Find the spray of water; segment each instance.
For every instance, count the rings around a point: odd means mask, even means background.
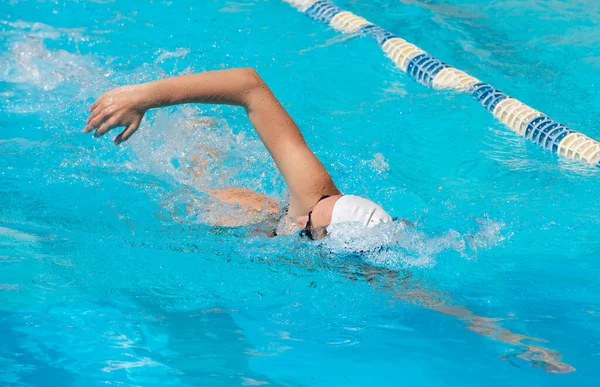
[[[204,193],[214,188],[244,187],[283,198],[285,194],[285,186],[268,154],[247,123],[234,125],[241,111],[230,112],[219,107],[184,106],[150,113],[144,122],[140,131],[123,150],[115,150],[110,141],[100,140],[93,152],[82,147],[75,148],[61,164],[72,177],[74,168],[81,170],[89,166],[123,174],[133,174],[161,179],[170,188],[162,191],[157,199],[175,221],[211,224],[226,216],[244,217],[242,209],[219,203]],[[183,47],[174,51],[158,50],[154,59],[136,69],[115,71],[109,58],[95,57],[48,47],[44,41],[62,39],[76,44],[91,39],[83,29],[59,29],[39,23],[5,23],[3,33],[8,49],[0,55],[0,80],[26,90],[27,99],[9,97],[8,109],[15,113],[47,113],[46,122],[49,130],[62,126],[67,116],[85,118],[86,106],[104,91],[123,83],[131,83],[191,72],[190,68],[167,71],[160,67],[170,61],[184,61],[190,50]],[[411,266],[429,267],[435,264],[436,257],[444,251],[455,251],[464,256],[473,257],[479,249],[492,247],[503,239],[501,223],[487,220],[481,223],[478,231],[462,234],[451,229],[439,235],[430,235],[403,222],[395,222],[370,230],[350,225],[339,225],[322,245],[328,249],[340,252],[361,252],[371,264],[396,269]],[[378,173],[388,172],[389,166],[382,153],[375,153],[370,160],[356,160],[355,168],[369,168]],[[68,128],[75,133],[82,128]],[[90,178],[81,174],[82,181]]]
[[[389,223],[382,224],[370,229],[366,229],[358,224],[337,224],[329,227],[330,233],[329,237],[322,242],[323,247],[335,252],[353,254],[359,253],[366,261],[375,266],[396,270],[400,270],[409,267],[430,267],[435,265],[437,257],[444,251],[453,251],[467,258],[475,258],[478,250],[491,248],[506,238],[501,231],[504,225],[499,222],[491,220],[482,220],[479,224],[479,229],[472,233],[460,233],[451,229],[440,235],[429,235],[413,225],[405,221],[400,220]]]

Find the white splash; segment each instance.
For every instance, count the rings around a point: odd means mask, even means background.
[[[389,165],[384,156],[382,153],[376,153],[373,155],[373,159],[366,161],[370,165],[372,169],[379,173],[381,173],[389,171]]]
[[[368,229],[359,224],[350,223],[328,226],[329,236],[322,241],[322,245],[335,253],[346,253],[353,254],[360,253],[368,263],[393,269],[399,269],[412,266],[425,267],[434,266],[439,255],[445,251],[455,251],[464,257],[471,258],[475,257],[478,249],[489,249],[507,238],[500,233],[504,225],[496,221],[486,220],[480,222],[480,229],[473,233],[460,233],[451,229],[440,235],[429,235],[405,221],[397,221],[384,224]]]
[[[21,83],[33,85],[45,91],[54,90],[59,85],[71,81],[76,84],[83,85],[85,81],[93,75],[99,74],[99,70],[94,67],[93,62],[84,56],[70,53],[64,50],[49,51],[42,40],[29,38],[22,41],[17,41],[12,43],[9,51],[0,57],[0,81],[12,83]]]
[[[162,49],[158,51],[158,57],[154,60],[154,64],[157,65],[167,60],[167,59],[176,58],[183,59],[187,56],[186,55],[190,53],[190,49],[186,48],[178,48],[174,51],[162,50]]]

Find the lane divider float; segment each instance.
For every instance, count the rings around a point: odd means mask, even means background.
[[[351,12],[345,11],[329,1],[319,0],[283,0],[317,21],[326,23],[336,30],[345,33],[359,33],[373,37],[387,56],[404,72],[423,85],[437,89],[447,89],[469,94],[494,116],[514,132],[550,151],[564,157],[600,167],[600,142],[586,136],[571,129],[488,84],[439,60],[413,44]]]

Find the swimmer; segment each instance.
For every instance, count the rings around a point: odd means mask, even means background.
[[[335,185],[331,176],[308,146],[297,125],[255,70],[239,68],[185,75],[142,84],[120,87],[103,94],[90,108],[91,113],[86,122],[85,133],[94,132],[95,137],[103,136],[113,129],[120,127],[126,128],[114,140],[115,146],[125,142],[137,131],[146,112],[150,109],[187,103],[223,104],[243,107],[257,133],[279,169],[289,190],[289,207],[282,215],[275,234],[292,234],[297,232],[310,239],[320,239],[327,235],[328,226],[339,223],[354,222],[369,228],[378,224],[392,221],[392,217],[379,205],[368,199],[353,195],[343,195]],[[266,208],[272,213],[276,212],[277,200],[244,188],[233,188],[224,190],[211,190],[208,194],[224,203],[233,204],[256,212]],[[242,225],[229,218],[223,225]]]
[[[92,105],[84,132],[100,138],[113,129],[121,127],[126,128],[113,140],[116,146],[126,141],[137,131],[146,112],[150,109],[187,103],[220,104],[240,106],[244,108],[254,128],[282,174],[289,191],[289,208],[284,213],[276,229],[276,234],[292,234],[298,232],[309,239],[319,239],[327,236],[329,225],[352,222],[361,224],[367,228],[392,221],[392,217],[379,205],[365,198],[352,195],[343,195],[335,185],[330,175],[308,146],[295,123],[257,72],[251,69],[229,69],[175,77],[147,83],[120,87],[103,94]],[[364,272],[369,280],[393,292],[394,298],[417,302],[427,308],[463,320],[469,329],[481,335],[523,348],[516,356],[550,372],[562,373],[575,371],[573,367],[562,362],[560,353],[523,341],[541,341],[535,338],[517,334],[496,324],[497,320],[481,317],[466,309],[448,305],[443,298],[430,291],[415,286],[413,282],[398,279],[398,273],[364,265]],[[237,205],[249,213],[271,215],[282,212],[278,200],[245,188],[209,189],[207,194],[224,203]],[[218,224],[228,226],[241,226],[248,220],[226,217],[219,220]],[[194,174],[198,176],[202,174],[206,163],[197,162]],[[204,149],[214,158],[217,152],[210,149]]]

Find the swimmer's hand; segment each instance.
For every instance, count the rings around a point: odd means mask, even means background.
[[[112,129],[119,127],[125,127],[124,131],[117,136],[114,142],[118,145],[127,140],[137,131],[145,113],[149,109],[186,103],[197,103],[224,104],[242,106],[251,111],[250,107],[260,104],[264,112],[258,117],[272,123],[274,111],[281,110],[280,105],[254,70],[248,69],[231,69],[193,74],[169,78],[142,84],[120,87],[103,94],[90,108],[91,113],[88,118],[84,133],[89,133],[95,131],[94,136],[101,137]],[[265,103],[266,97],[270,97],[270,104]],[[289,119],[286,113],[284,119]]]
[[[120,87],[107,92],[98,98],[90,107],[90,114],[86,121],[87,125],[84,130],[84,133],[89,133],[95,130],[94,137],[99,137],[104,135],[114,128],[126,127],[114,140],[115,146],[130,138],[137,130],[145,114],[149,107],[146,107],[145,98],[144,84],[141,85],[133,85]]]

